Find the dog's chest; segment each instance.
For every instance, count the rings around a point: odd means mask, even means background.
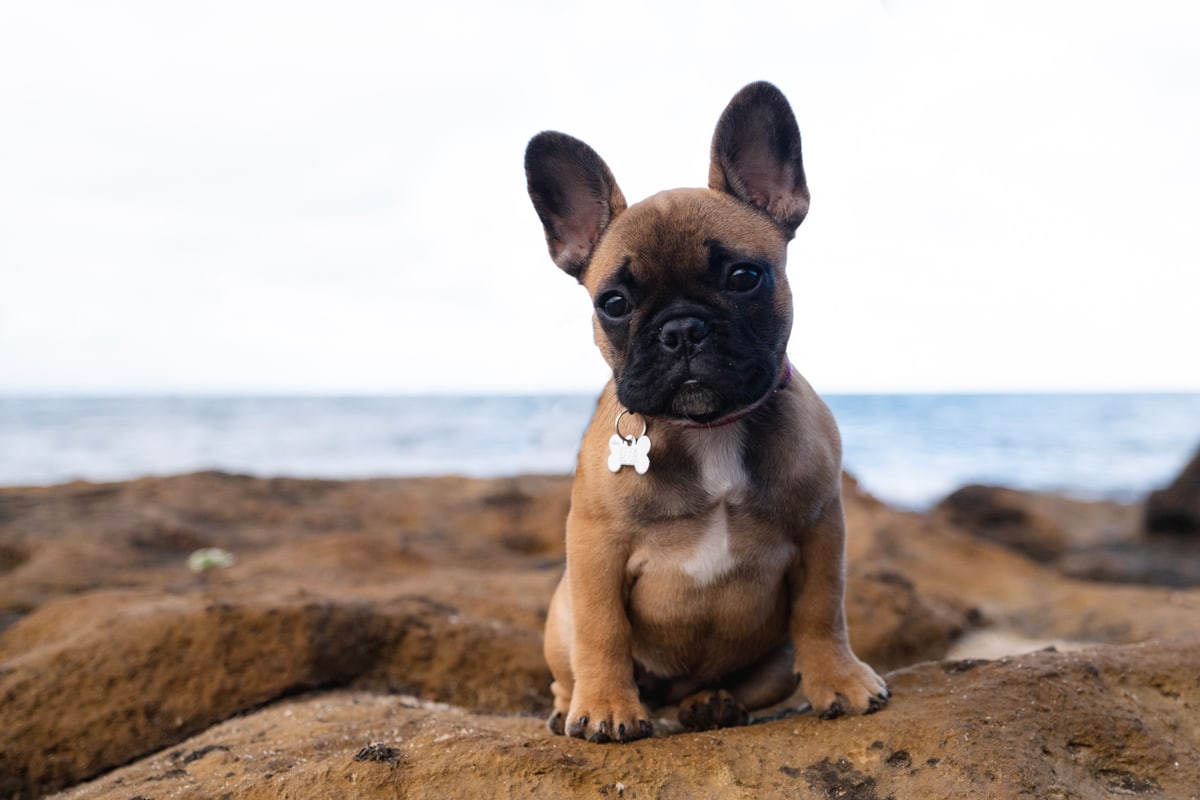
[[[702,526],[679,567],[697,584],[703,586],[715,582],[738,566],[740,558],[732,541],[731,508],[741,505],[750,486],[744,460],[741,426],[733,425],[723,428],[697,431],[688,444],[697,465],[697,478],[711,508],[700,521]]]
[[[686,445],[696,462],[699,483],[711,500],[737,504],[743,501],[750,482],[745,466],[744,453],[744,437],[741,425],[736,423],[721,428],[692,431]]]

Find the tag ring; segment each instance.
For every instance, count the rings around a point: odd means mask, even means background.
[[[615,431],[618,436],[627,441],[632,442],[646,435],[648,426],[644,418],[634,412],[624,409],[617,416],[615,422]],[[641,433],[636,437],[629,435],[623,435],[620,428],[620,423],[622,419],[627,414],[631,414],[642,419],[643,427]]]

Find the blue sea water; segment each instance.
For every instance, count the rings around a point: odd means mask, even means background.
[[[591,396],[397,397],[184,397],[0,397],[0,485],[51,484],[76,479],[102,481],[212,469],[259,475],[342,478],[452,474],[488,477],[530,472],[565,473],[573,468],[577,444],[595,403]],[[1200,394],[934,395],[826,395],[842,429],[846,467],[876,496],[903,507],[923,508],[967,482],[981,482],[1130,501],[1170,481],[1200,444]]]

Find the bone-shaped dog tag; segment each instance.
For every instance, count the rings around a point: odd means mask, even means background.
[[[648,453],[651,446],[651,440],[645,435],[635,438],[631,436],[623,438],[615,433],[610,439],[610,454],[608,460],[608,468],[616,474],[623,466],[632,466],[638,474],[644,474],[648,471],[649,465]]]
[[[620,429],[621,418],[628,412],[624,410],[618,414],[615,424],[616,432],[610,439],[610,452],[607,463],[610,472],[617,473],[624,466],[633,466],[637,474],[645,474],[649,468],[649,461],[648,454],[652,443],[646,434],[647,426],[643,419],[643,429],[640,435],[636,437],[632,435],[622,435]]]

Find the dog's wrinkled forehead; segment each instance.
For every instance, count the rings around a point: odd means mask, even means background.
[[[732,261],[751,261],[782,267],[787,241],[778,228],[765,217],[725,194],[706,189],[678,189],[661,192],[629,207],[611,226],[597,248],[584,281],[592,293],[622,276],[641,283],[693,282],[710,272],[717,273]]]

